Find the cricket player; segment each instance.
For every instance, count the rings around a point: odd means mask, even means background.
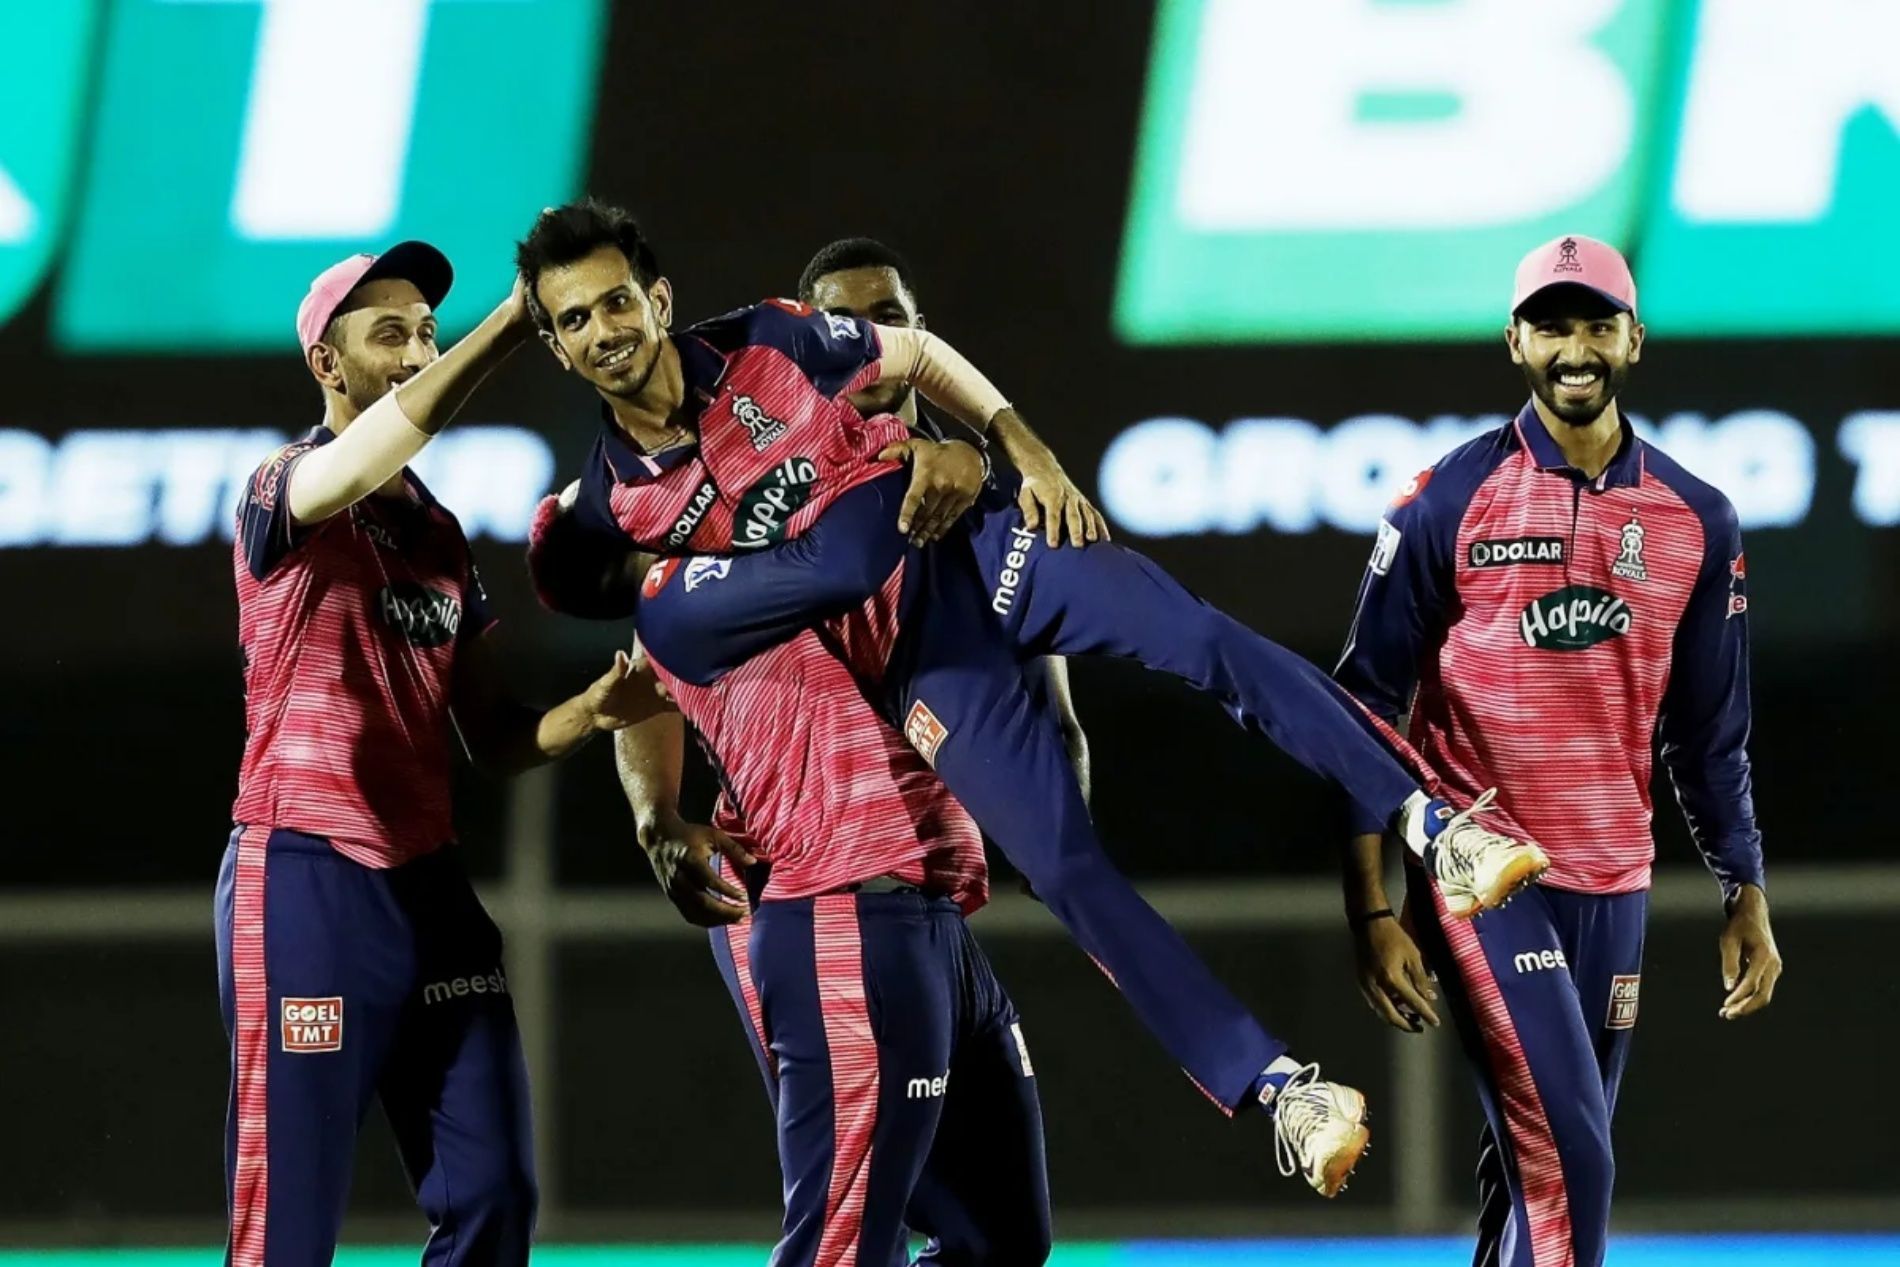
[[[787,1192],[809,1198],[788,1206],[783,1255],[796,1262],[827,1225],[814,1199],[855,1174],[892,1176],[909,1195],[903,1223],[930,1236],[922,1263],[1039,1263],[1048,1253],[1050,1230],[1040,1113],[1026,1040],[1000,985],[985,984],[986,1014],[964,1018],[956,1004],[967,992],[943,990],[945,967],[987,983],[993,974],[961,918],[983,904],[987,875],[973,823],[919,756],[872,708],[843,664],[809,631],[749,662],[746,688],[730,691],[731,706],[682,686],[706,731],[696,731],[704,748],[734,754],[716,761],[724,788],[712,825],[686,823],[677,810],[684,726],[674,711],[619,731],[615,745],[623,785],[657,877],[689,922],[709,924],[714,956],[778,1113],[781,1055],[792,1070],[796,1104],[829,1093],[834,1116],[869,1089],[839,1074],[849,1066],[802,1070],[799,1013],[768,1032],[761,980],[791,963],[801,975],[808,904],[843,907],[835,896],[761,905],[766,926],[792,921],[800,955],[763,954],[754,976],[751,921],[743,893],[710,863],[758,864],[746,841],[772,856],[775,871],[822,865],[829,888],[856,887],[857,927],[871,946],[939,934],[955,955],[905,954],[868,995],[879,1007],[880,1068],[889,1064],[887,1142],[863,1163],[841,1156],[824,1114],[792,1113],[782,1134],[788,1180]],[[924,319],[906,260],[870,239],[844,239],[821,249],[800,276],[800,300],[887,324],[921,328]],[[888,1224],[889,1201],[867,1202],[858,1218],[860,1262],[906,1261],[904,1228]],[[914,391],[900,385],[851,398],[862,415],[896,414],[922,434],[941,441],[947,429],[919,412]],[[1079,785],[1087,787],[1087,749],[1058,660],[1042,662]],[[882,882],[889,894],[866,891],[914,851],[925,859],[927,886]],[[911,1096],[910,1068],[945,1069],[944,1094]],[[810,769],[810,780],[756,777],[764,772]],[[865,963],[874,970],[892,959],[874,954]],[[734,773],[755,776],[747,787],[734,784]],[[925,1149],[921,1168],[908,1153]]]
[[[1749,728],[1747,571],[1735,511],[1728,499],[1632,432],[1617,400],[1644,347],[1633,278],[1622,256],[1607,244],[1573,234],[1535,248],[1517,268],[1505,343],[1533,392],[1514,422],[1456,449],[1414,479],[1383,519],[1337,679],[1388,722],[1409,711],[1411,737],[1455,796],[1498,786],[1510,800],[1504,819],[1548,848],[1551,869],[1508,908],[1452,920],[1445,892],[1409,867],[1408,899],[1424,955],[1395,919],[1381,882],[1378,823],[1362,821],[1348,868],[1346,902],[1359,945],[1362,988],[1376,1013],[1401,1029],[1439,1023],[1425,966],[1434,969],[1476,1076],[1488,1123],[1480,1169],[1479,1267],[1591,1267],[1604,1261],[1613,1170],[1610,1121],[1639,1010],[1644,926],[1652,860],[1651,737],[1656,736],[1696,844],[1720,883],[1727,919],[1720,941],[1724,1019],[1746,1016],[1768,1005],[1782,968],[1768,917],[1746,746]]]
[[[501,683],[489,634],[494,623],[460,525],[406,467],[481,381],[533,329],[519,289],[448,353],[437,356],[435,310],[453,281],[449,261],[431,245],[406,241],[377,256],[353,255],[315,278],[296,315],[297,336],[325,403],[321,423],[259,465],[241,498],[234,563],[245,674],[247,738],[215,906],[221,998],[234,1061],[226,1147],[231,1267],[328,1265],[344,1212],[358,1127],[373,1098],[381,1098],[431,1234],[422,1260],[431,1267],[526,1263],[536,1205],[526,1078],[498,935],[451,848],[450,777],[456,738],[483,767],[509,773],[569,753],[597,731],[624,725],[641,692],[624,656],[585,692],[546,712],[522,706]]]
[[[1437,838],[1440,874],[1458,876],[1476,904],[1499,901],[1542,864],[1535,847],[1486,832],[1470,815],[1432,802],[1322,674],[1190,596],[1145,559],[1117,548],[1055,550],[1062,529],[1079,542],[1100,525],[1056,462],[985,378],[934,338],[775,301],[669,335],[671,289],[626,213],[585,203],[545,214],[517,254],[557,359],[600,390],[608,418],[587,473],[562,506],[539,518],[530,555],[546,599],[567,610],[611,614],[611,601],[588,583],[570,600],[555,592],[553,558],[576,553],[738,549],[734,558],[666,559],[644,581],[640,633],[663,676],[704,687],[834,611],[867,626],[826,631],[862,680],[879,684],[879,704],[1111,977],[1194,1079],[1225,1112],[1299,1088],[1298,1105],[1328,1104],[1282,1159],[1332,1196],[1363,1145],[1363,1099],[1291,1060],[1105,860],[1053,724],[1023,690],[1022,659],[1077,651],[1132,655],[1221,694],[1278,743],[1379,806],[1421,852]],[[892,527],[930,537],[945,518],[885,459],[892,444],[911,445],[900,419],[864,418],[842,398],[892,378],[904,381],[979,433],[992,425],[1024,476],[987,490],[978,529],[916,551]],[[787,895],[771,875],[754,900]]]

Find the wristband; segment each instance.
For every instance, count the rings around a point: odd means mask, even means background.
[[[1396,918],[1395,912],[1389,908],[1382,908],[1378,910],[1355,915],[1348,915],[1349,926],[1356,928],[1367,927],[1370,923],[1383,918]]]

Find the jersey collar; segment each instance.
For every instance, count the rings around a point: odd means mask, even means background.
[[[1535,403],[1525,404],[1514,423],[1518,441],[1540,471],[1563,471],[1581,482],[1583,474],[1570,464],[1536,412]],[[1644,473],[1643,442],[1634,432],[1627,418],[1622,416],[1621,437],[1617,451],[1603,472],[1589,484],[1599,491],[1611,487],[1634,487],[1640,485]]]

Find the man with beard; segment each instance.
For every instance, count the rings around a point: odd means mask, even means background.
[[[547,711],[520,704],[506,688],[492,645],[493,620],[460,525],[405,466],[443,428],[483,378],[532,332],[520,288],[459,343],[438,356],[435,311],[453,281],[449,261],[429,244],[409,242],[341,261],[315,278],[295,320],[305,364],[325,402],[321,424],[268,458],[250,478],[239,508],[234,558],[247,730],[232,831],[218,881],[216,925],[222,1008],[233,1051],[227,1141],[230,1267],[288,1267],[331,1263],[349,1189],[358,1129],[373,1100],[381,1099],[431,1235],[422,1257],[428,1267],[525,1265],[537,1210],[526,1073],[497,932],[450,845],[452,756],[458,742],[483,769],[509,774],[568,754],[597,732],[628,725],[646,699],[624,656],[586,691]]]
[[[1767,1006],[1782,968],[1770,926],[1745,744],[1749,730],[1746,571],[1735,511],[1726,498],[1634,434],[1618,407],[1619,392],[1644,349],[1633,278],[1615,248],[1578,235],[1541,245],[1519,264],[1506,339],[1534,394],[1512,424],[1465,444],[1416,477],[1383,519],[1337,679],[1376,714],[1392,722],[1409,709],[1411,738],[1454,795],[1497,786],[1512,798],[1506,820],[1547,847],[1552,867],[1511,906],[1464,922],[1448,918],[1443,894],[1408,867],[1409,906],[1425,955],[1393,916],[1381,882],[1379,824],[1360,821],[1347,868],[1346,897],[1368,1003],[1387,1022],[1407,1031],[1438,1023],[1424,963],[1434,968],[1475,1072],[1487,1118],[1480,1168],[1479,1267],[1595,1267],[1605,1256],[1612,1173],[1610,1121],[1636,1018],[1651,860],[1651,740],[1656,733],[1696,844],[1720,883],[1728,920],[1719,940],[1726,1020]]]
[[[774,300],[671,333],[672,292],[639,228],[624,211],[590,203],[545,212],[516,255],[550,350],[603,396],[605,425],[579,485],[538,514],[529,557],[544,599],[575,614],[632,614],[658,674],[724,762],[739,754],[777,774],[800,774],[799,756],[774,752],[789,735],[760,725],[723,743],[709,734],[744,703],[761,655],[816,631],[1067,928],[1113,979],[1144,1022],[1224,1113],[1262,1105],[1276,1122],[1285,1171],[1334,1196],[1366,1143],[1363,1097],[1291,1058],[1109,861],[1090,821],[1053,716],[1024,688],[1023,662],[1049,654],[1121,654],[1189,680],[1310,768],[1341,783],[1435,866],[1473,911],[1502,903],[1545,864],[1536,846],[1490,832],[1475,820],[1488,798],[1461,811],[1430,796],[1326,675],[1191,595],[1150,561],[1109,542],[1059,549],[1060,536],[1098,538],[1100,523],[1055,460],[988,380],[934,336]],[[971,484],[978,508],[927,549],[899,535],[934,537],[960,513],[954,497],[917,507],[886,447],[918,445],[900,419],[862,417],[847,397],[890,380],[904,381],[978,433],[992,431],[1024,475]],[[758,940],[766,909],[867,880],[929,881],[917,857],[853,858],[808,837],[746,873]],[[630,596],[592,565],[643,553],[668,555]]]

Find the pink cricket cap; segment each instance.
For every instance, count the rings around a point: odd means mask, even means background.
[[[451,288],[454,272],[445,254],[427,243],[414,240],[401,242],[378,255],[356,254],[325,269],[313,280],[297,311],[296,326],[300,346],[305,350],[319,341],[337,309],[353,290],[369,281],[385,278],[399,278],[415,284],[431,308],[438,307]]]
[[[1583,285],[1623,311],[1636,311],[1636,289],[1631,270],[1621,253],[1607,243],[1580,235],[1567,235],[1536,247],[1523,258],[1516,270],[1511,312],[1514,316],[1531,298],[1554,285]]]

